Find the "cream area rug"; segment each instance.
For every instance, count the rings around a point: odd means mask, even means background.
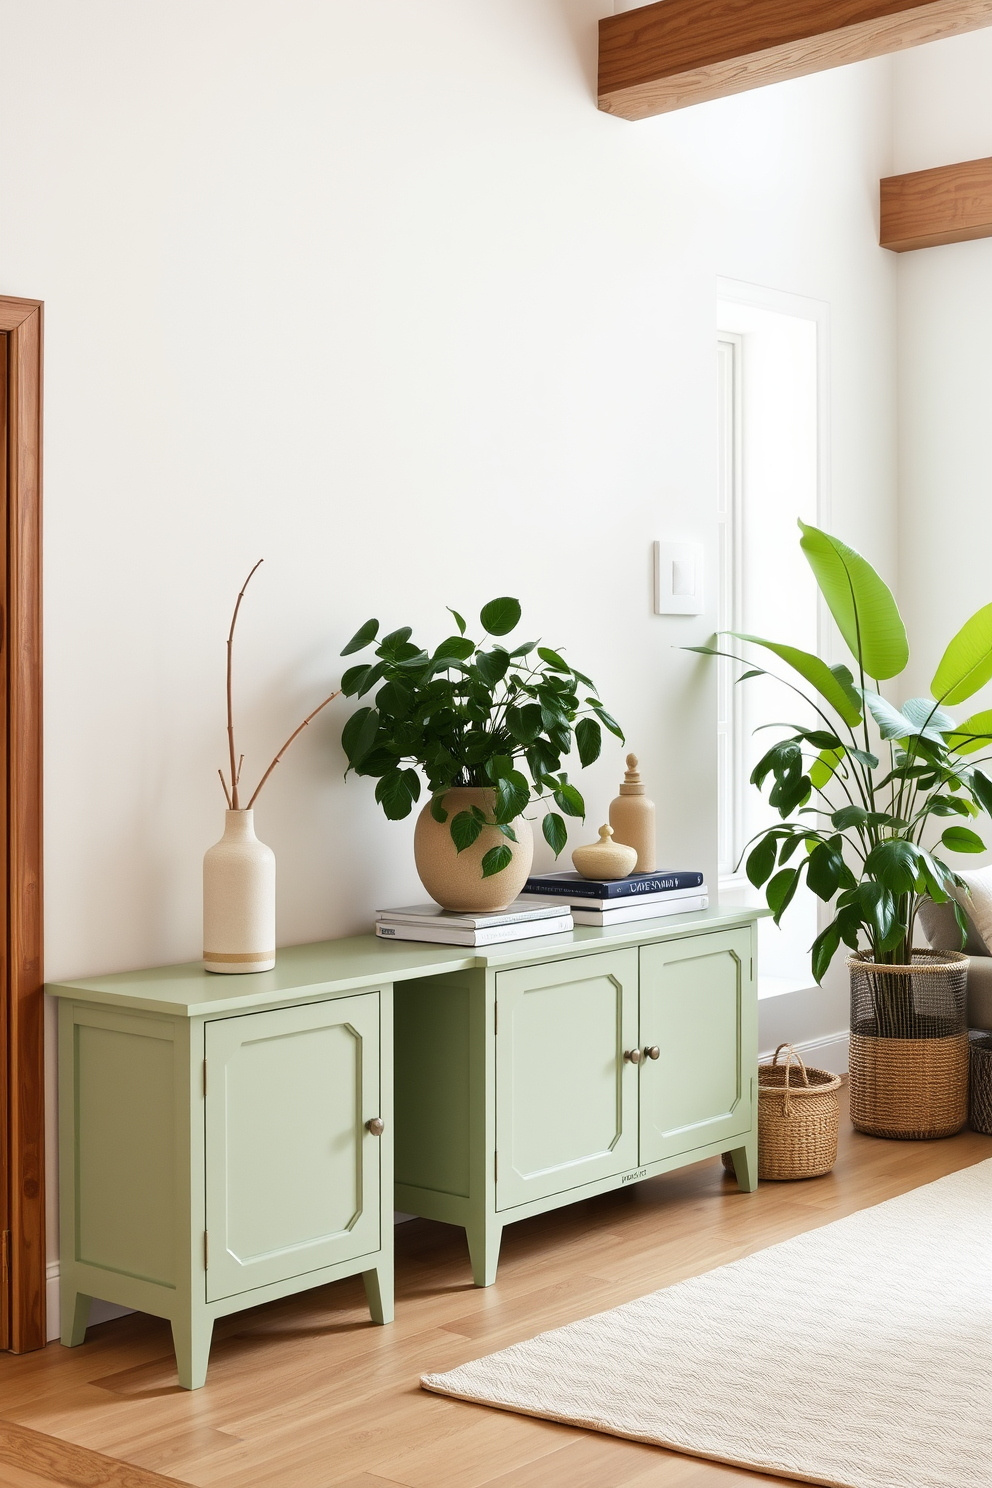
[[[831,1488],[989,1488],[992,1483],[992,1164],[992,1159],[705,1274],[444,1373],[424,1375],[423,1387],[441,1394],[600,1431]]]

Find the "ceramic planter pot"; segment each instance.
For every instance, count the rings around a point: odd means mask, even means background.
[[[269,970],[275,966],[275,859],[271,849],[255,837],[252,810],[227,810],[224,837],[204,854],[203,871],[204,966],[207,971],[231,974]]]
[[[423,807],[416,824],[414,842],[415,863],[421,880],[429,895],[444,908],[471,913],[494,913],[505,909],[521,892],[531,869],[533,857],[533,836],[530,823],[520,816],[512,824],[518,842],[513,843],[494,826],[485,826],[475,844],[458,854],[450,834],[450,820],[459,813],[477,805],[490,818],[493,813],[495,791],[488,787],[451,787],[443,798],[449,820],[441,824],[431,816],[430,801]],[[508,866],[489,879],[482,876],[482,859],[489,850],[504,843],[510,847],[513,855]]]

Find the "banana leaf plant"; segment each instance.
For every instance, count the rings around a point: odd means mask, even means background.
[[[599,698],[595,684],[556,650],[532,640],[506,646],[502,640],[520,624],[521,607],[517,599],[503,596],[483,605],[479,619],[484,640],[477,642],[466,635],[466,620],[450,609],[458,630],[429,651],[411,640],[412,629],[404,626],[378,639],[379,621],[369,619],[343,648],[342,657],[354,654],[376,643],[373,660],[353,665],[342,677],[341,692],[356,700],[374,693],[374,701],[355,710],[345,724],[341,740],[350,771],[376,778],[375,796],[389,820],[406,818],[421,795],[420,769],[426,777],[435,821],[447,822],[458,853],[475,844],[485,825],[496,826],[508,841],[517,841],[512,824],[533,800],[548,807],[542,821],[543,834],[557,857],[566,845],[567,829],[562,814],[584,819],[584,799],[561,765],[575,744],[582,767],[590,765],[601,753],[603,727],[623,742],[624,733]],[[494,792],[491,816],[477,806],[450,815],[445,805],[446,792],[453,786],[490,786]],[[482,860],[482,877],[493,877],[508,865],[513,855],[507,841],[487,850]]]
[[[898,707],[881,695],[880,684],[897,678],[908,665],[909,651],[905,628],[893,595],[868,561],[837,538],[800,521],[801,547],[854,663],[833,665],[798,648],[741,632],[723,633],[768,652],[790,670],[783,676],[719,646],[698,646],[685,649],[736,660],[746,668],[737,681],[772,675],[805,701],[819,721],[815,727],[781,724],[787,731],[759,760],[749,779],[778,811],[780,822],[762,830],[745,846],[747,877],[764,891],[777,925],[802,881],[836,913],[811,946],[812,972],[819,983],[842,943],[856,951],[864,940],[875,964],[911,965],[915,917],[923,898],[952,903],[964,943],[966,917],[951,891],[963,882],[940,853],[981,854],[986,844],[968,823],[984,812],[992,814],[992,779],[981,767],[991,756],[973,757],[992,743],[992,710],[980,711],[958,722],[946,710],[971,698],[992,676],[992,603],[973,615],[948,644],[932,680],[930,697],[911,697]]]

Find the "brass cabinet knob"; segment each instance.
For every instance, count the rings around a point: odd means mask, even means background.
[[[635,1048],[624,1052],[624,1061],[636,1065],[640,1063],[642,1056],[641,1049]]]
[[[645,1047],[643,1053],[645,1057],[654,1060],[658,1060],[660,1056],[660,1048],[656,1045]]]
[[[368,1130],[372,1135],[377,1137],[381,1136],[384,1131],[384,1121],[378,1116],[370,1119],[366,1124]]]

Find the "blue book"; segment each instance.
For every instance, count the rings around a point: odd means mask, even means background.
[[[623,879],[611,881],[599,881],[586,879],[574,871],[528,877],[523,892],[543,896],[554,895],[572,899],[586,899],[610,901],[638,896],[666,896],[674,892],[698,890],[703,884],[703,873],[695,871],[658,871],[650,873],[634,873]]]

